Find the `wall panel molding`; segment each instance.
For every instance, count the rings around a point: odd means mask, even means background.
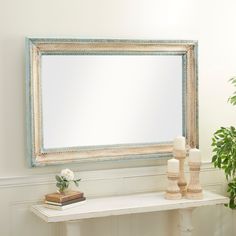
[[[147,177],[156,176],[154,177],[162,176],[166,174],[166,165],[159,165],[161,166],[141,167],[130,168],[112,169],[107,170],[85,171],[76,173],[82,180],[84,182],[88,181],[103,180],[121,179]],[[39,175],[17,176],[6,177],[0,178],[0,188],[22,187],[26,186],[30,186],[50,184],[55,184],[55,174],[41,174]],[[219,170],[214,168],[210,162],[206,162],[202,164],[201,173],[212,172],[218,172]],[[185,169],[188,174],[188,168],[186,164]]]

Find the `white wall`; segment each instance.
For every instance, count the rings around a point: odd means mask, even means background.
[[[46,181],[39,185],[34,183],[24,186],[25,179],[20,176],[32,176],[32,180],[39,181],[33,177],[39,174],[45,178],[50,174],[61,170],[61,166],[41,168],[29,168],[26,161],[25,140],[25,100],[24,83],[25,77],[24,40],[25,36],[46,37],[52,36],[59,37],[105,38],[152,39],[193,39],[199,41],[199,112],[200,144],[204,160],[211,160],[211,150],[210,146],[212,133],[221,125],[236,125],[235,117],[236,109],[226,103],[228,97],[234,89],[226,81],[232,76],[236,75],[236,30],[235,26],[236,18],[235,10],[236,4],[234,0],[223,1],[189,0],[170,1],[152,0],[59,0],[23,0],[19,1],[9,0],[0,0],[0,101],[1,105],[0,126],[0,148],[1,152],[0,159],[0,197],[6,217],[0,219],[0,235],[32,235],[32,228],[39,227],[49,235],[50,226],[46,226],[30,215],[25,213],[26,205],[21,202],[36,201],[47,191],[52,190],[54,185]],[[88,164],[69,166],[80,171],[103,169],[137,166],[155,166],[158,161],[126,161],[128,162]],[[120,181],[115,178],[106,182],[106,177],[102,185],[103,192],[93,188],[96,181],[90,185],[86,185],[86,180],[82,185],[90,195],[109,194],[109,188]],[[207,235],[224,235],[213,226],[221,224],[223,220],[231,218],[227,212],[227,217],[213,218],[217,221],[206,227]],[[148,182],[157,183],[156,177],[147,180],[145,177],[136,177],[137,185],[148,186],[139,191],[151,190],[155,187]],[[130,235],[127,230],[130,226],[126,219],[121,217],[119,230],[112,231],[114,235]],[[222,182],[223,178],[219,181],[209,174],[206,181],[210,181],[209,185],[221,187],[213,187],[219,192],[223,192]],[[201,225],[201,213],[195,217],[196,224]],[[12,179],[13,184],[6,188],[5,184],[14,176],[20,177]],[[215,213],[215,209],[203,210],[210,216]],[[227,235],[232,235],[231,226],[227,225]],[[157,219],[168,218],[166,214],[160,214]],[[140,216],[149,221],[153,218],[149,216]],[[135,219],[133,225],[142,221]],[[99,224],[89,222],[96,228]],[[24,230],[24,234],[19,234],[19,229]],[[160,185],[156,190],[163,189]],[[113,220],[109,225],[116,224]],[[162,220],[163,224],[169,221]],[[14,229],[9,226],[13,224]],[[32,225],[28,229],[27,225]]]

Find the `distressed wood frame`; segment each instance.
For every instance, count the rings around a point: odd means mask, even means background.
[[[183,61],[183,135],[185,135],[188,147],[198,147],[198,111],[197,88],[197,41],[189,41],[137,40],[112,40],[96,39],[94,40],[68,39],[26,38],[26,47],[27,59],[26,63],[27,69],[26,89],[27,107],[27,145],[29,161],[31,166],[40,166],[63,163],[111,160],[138,158],[155,158],[159,157],[170,156],[172,152],[172,143],[164,143],[138,144],[102,146],[70,148],[68,147],[48,150],[43,148],[41,96],[41,80],[40,75],[41,55],[86,54],[134,54],[141,55],[145,54],[168,55],[182,55]]]

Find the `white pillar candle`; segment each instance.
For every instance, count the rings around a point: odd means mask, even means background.
[[[168,161],[167,169],[168,173],[179,173],[179,160],[178,160],[174,158],[173,158],[169,160]]]
[[[201,162],[201,154],[199,149],[193,148],[195,149],[190,149],[189,152],[189,162]]]
[[[181,136],[179,136],[175,138],[174,141],[174,149],[177,150],[185,150],[186,147],[184,146],[186,145],[185,141],[185,137]]]

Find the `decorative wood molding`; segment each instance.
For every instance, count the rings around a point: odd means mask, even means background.
[[[161,166],[141,167],[130,168],[112,169],[106,170],[86,171],[75,173],[84,181],[90,181],[114,179],[129,178],[141,177],[154,176],[166,176],[166,165],[159,165]],[[41,174],[39,175],[16,176],[8,177],[4,177],[0,178],[0,188],[6,188],[26,186],[30,186],[50,184],[55,184],[55,174]],[[205,172],[214,171],[216,172],[220,170],[214,168],[210,162],[203,163],[201,168],[201,172]],[[187,166],[186,167],[186,173],[188,173]]]

